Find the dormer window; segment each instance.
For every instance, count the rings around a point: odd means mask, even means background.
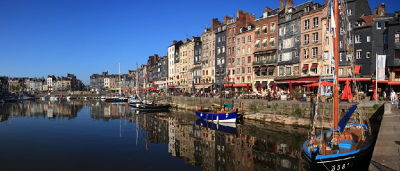
[[[292,13],[293,11],[292,7],[291,9],[290,7],[288,10],[288,13]]]
[[[250,25],[246,28],[249,30],[251,30],[252,26]]]

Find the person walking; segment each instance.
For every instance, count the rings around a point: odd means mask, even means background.
[[[396,94],[392,88],[392,90],[390,95],[391,103],[394,104],[395,100],[395,96]]]

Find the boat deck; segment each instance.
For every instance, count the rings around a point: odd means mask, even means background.
[[[373,171],[378,170],[400,170],[400,113],[400,109],[398,109],[393,105],[388,102],[385,107],[385,113],[381,125],[378,137],[374,151],[369,169]]]

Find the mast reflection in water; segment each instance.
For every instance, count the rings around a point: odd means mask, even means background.
[[[307,129],[246,121],[244,125],[238,125],[234,134],[217,130],[196,124],[197,117],[190,112],[155,113],[137,114],[133,109],[126,105],[95,102],[74,101],[69,103],[36,102],[0,105],[0,158],[1,162],[0,170],[124,170],[163,170],[167,169],[180,170],[302,170],[304,163],[301,157],[301,145],[306,136]]]

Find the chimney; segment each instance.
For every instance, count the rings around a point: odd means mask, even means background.
[[[386,4],[382,3],[377,7],[375,9],[375,14],[378,14],[380,16],[384,16],[386,13],[385,9],[385,5]]]
[[[230,19],[233,19],[231,17],[227,16],[225,16],[224,19],[224,23],[227,24]]]
[[[270,12],[272,9],[268,7],[266,7],[263,13],[263,18],[264,18],[268,17]]]
[[[212,18],[212,29],[215,30],[216,29],[219,24],[220,26],[220,23],[217,18]]]
[[[285,0],[279,0],[279,9],[282,10],[284,6],[284,2],[283,1]]]

